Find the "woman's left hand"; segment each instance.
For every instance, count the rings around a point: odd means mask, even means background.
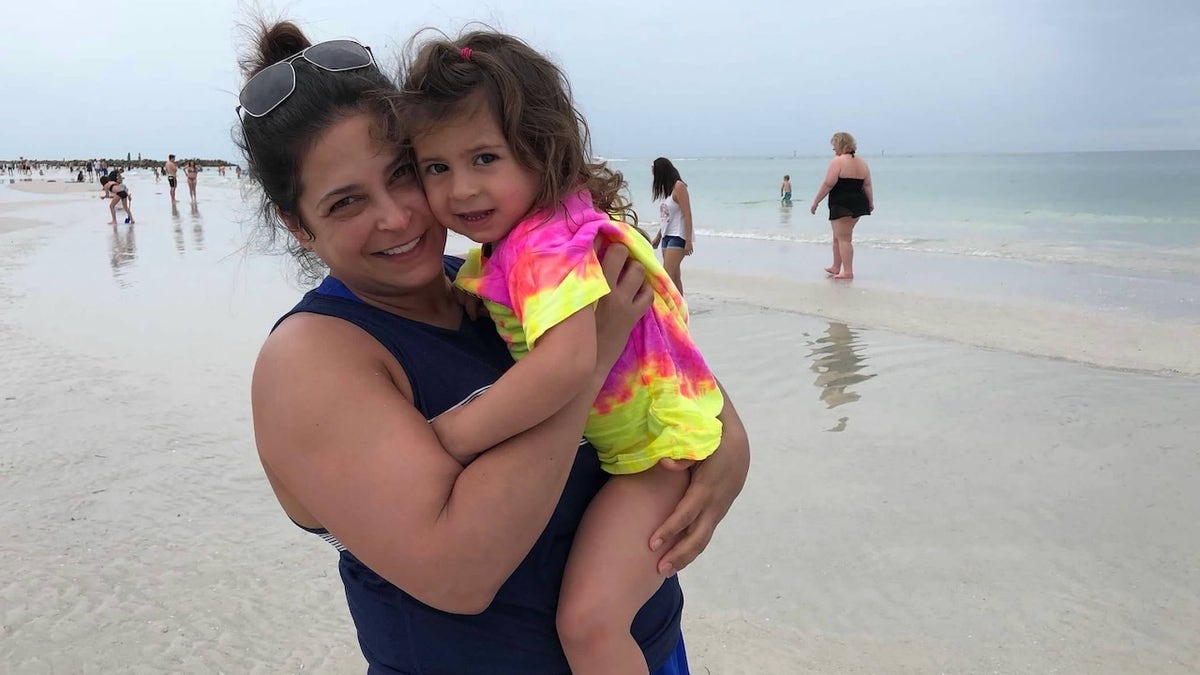
[[[694,244],[692,239],[688,239],[685,243],[684,250],[684,255],[689,256],[693,254],[694,250]]]
[[[707,547],[718,524],[724,517],[743,487],[749,468],[749,443],[744,429],[734,411],[731,419],[726,419],[722,440],[716,451],[706,459],[694,466],[692,462],[678,462],[668,459],[660,461],[659,466],[673,470],[692,470],[691,481],[683,497],[671,515],[651,536],[650,549],[658,552],[666,543],[671,545],[659,560],[658,569],[660,574],[667,576],[685,568]]]

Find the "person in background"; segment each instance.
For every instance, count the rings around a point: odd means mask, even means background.
[[[791,206],[792,200],[792,188],[790,180],[790,175],[784,175],[780,188],[780,195],[783,206]]]
[[[873,194],[870,171],[865,161],[856,157],[857,146],[854,137],[846,132],[836,132],[830,142],[835,156],[828,166],[826,174],[811,205],[810,212],[814,215],[820,203],[828,194],[828,204],[833,240],[832,244],[833,262],[825,271],[835,279],[854,279],[853,263],[854,253],[852,240],[854,228],[860,217],[871,214],[873,210]]]
[[[110,225],[118,225],[116,211],[117,204],[120,203],[127,214],[126,223],[131,224],[135,224],[130,205],[130,193],[123,183],[123,175],[114,169],[109,175],[105,188],[111,197],[109,205],[111,217]]]
[[[164,165],[162,170],[168,180],[170,199],[172,204],[176,203],[177,174],[178,166],[175,160],[177,156],[170,154],[167,161]]]
[[[190,200],[194,205],[197,201],[197,197],[196,193],[198,173],[198,167],[196,161],[189,161],[184,169],[190,196]]]
[[[679,172],[670,160],[659,156],[652,164],[652,197],[659,202],[660,228],[651,245],[658,247],[661,242],[663,265],[681,295],[684,290],[681,273],[682,259],[694,252],[694,231],[691,205],[687,184],[682,180]]]

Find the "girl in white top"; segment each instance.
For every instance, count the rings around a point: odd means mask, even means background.
[[[684,256],[692,255],[694,248],[694,233],[690,199],[686,183],[682,181],[679,173],[670,160],[663,156],[654,160],[652,167],[652,195],[659,203],[661,229],[652,242],[656,248],[661,243],[664,268],[681,294],[684,290],[681,277],[681,263]]]

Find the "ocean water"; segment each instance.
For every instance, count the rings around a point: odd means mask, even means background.
[[[1117,313],[1154,320],[1180,320],[1200,325],[1200,152],[1182,152],[956,156],[867,156],[875,184],[876,212],[857,225],[856,287],[1022,304],[1032,302]],[[687,267],[805,283],[824,282],[831,236],[824,204],[815,216],[807,211],[830,157],[775,158],[674,158],[692,192],[698,235],[696,255],[688,259]],[[174,229],[182,219],[203,218],[210,229],[220,223],[239,227],[253,218],[234,177],[206,171],[201,174],[202,213],[165,217]],[[163,224],[166,186],[146,172],[131,171],[128,180],[137,196],[138,244]],[[608,160],[629,179],[631,195],[647,229],[654,229],[657,211],[650,197],[650,158]],[[149,260],[132,261],[121,242],[113,242],[114,276],[121,286],[148,272]],[[778,198],[779,181],[785,173],[792,175],[794,206],[782,206]],[[227,243],[225,253],[241,258],[248,232],[239,231]],[[0,189],[0,207],[30,200],[34,195]],[[105,222],[109,214],[95,199],[88,214]],[[452,236],[451,252],[465,252],[471,242]],[[185,229],[172,233],[176,249]]]
[[[863,154],[872,171],[876,211],[859,222],[854,236],[861,247],[1050,263],[1097,266],[1119,273],[1200,278],[1200,151],[1169,152],[1069,153],[1006,155],[890,156]],[[691,192],[698,240],[740,239],[818,244],[831,241],[825,204],[812,216],[808,209],[831,157],[674,159]],[[649,230],[658,216],[650,197],[650,163],[648,159],[609,159],[628,179],[634,204]],[[792,176],[793,207],[782,206],[777,196],[783,174]]]

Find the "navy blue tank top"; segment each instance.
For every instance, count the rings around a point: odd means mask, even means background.
[[[423,604],[367,568],[325,532],[317,531],[340,548],[339,567],[360,645],[368,664],[368,674],[444,675],[565,675],[570,672],[557,637],[555,622],[558,593],[572,540],[588,504],[606,480],[593,447],[582,442],[561,498],[544,531],[485,611],[477,615],[453,615]],[[460,330],[450,330],[399,317],[361,302],[342,283],[330,277],[308,294],[280,321],[295,313],[305,312],[337,317],[357,325],[381,343],[396,358],[411,383],[415,407],[429,420],[495,382],[514,363],[489,318],[472,321],[465,317]],[[631,632],[641,645],[651,672],[665,662],[678,644],[683,600],[677,577],[672,577],[656,592],[636,616]],[[446,257],[447,275],[454,276],[462,260]]]

